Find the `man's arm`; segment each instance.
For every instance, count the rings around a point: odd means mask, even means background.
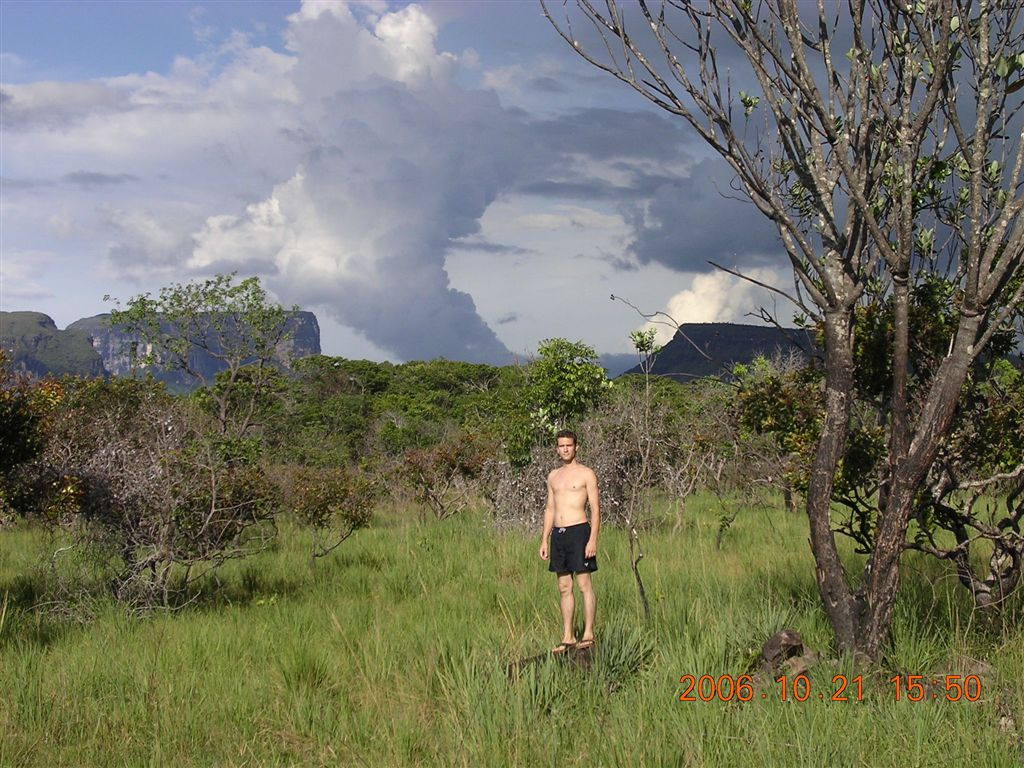
[[[590,537],[585,548],[585,557],[589,559],[597,555],[597,543],[600,526],[600,506],[598,485],[596,475],[593,471],[589,471],[586,483],[587,496],[591,511],[590,519],[591,531]]]
[[[541,559],[548,560],[548,544],[554,520],[554,506],[553,491],[551,483],[550,473],[547,480],[547,497],[544,518],[542,537],[539,552]]]

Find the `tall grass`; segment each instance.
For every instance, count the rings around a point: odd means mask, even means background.
[[[287,526],[275,550],[226,568],[217,591],[178,613],[131,617],[109,602],[96,601],[87,622],[35,608],[46,574],[33,566],[46,546],[40,533],[27,528],[0,534],[0,605],[9,596],[0,632],[0,766],[255,766],[260,765],[621,766],[809,766],[1019,765],[1022,757],[1024,633],[1012,623],[998,633],[980,630],[960,589],[938,564],[910,558],[886,669],[865,675],[863,701],[829,702],[835,674],[855,674],[845,660],[830,660],[830,631],[818,603],[803,518],[772,509],[744,510],[715,548],[719,514],[712,498],[690,502],[680,531],[648,531],[642,568],[652,605],[652,620],[643,624],[623,533],[607,526],[602,533],[598,590],[598,642],[590,670],[549,657],[510,672],[509,662],[541,654],[559,639],[556,583],[537,556],[537,534],[495,533],[482,516],[469,515],[428,526],[391,517],[356,535],[331,557],[310,567],[304,534]],[[807,702],[780,701],[777,682],[762,680],[751,702],[679,702],[681,675],[737,676],[748,671],[766,637],[784,627],[795,629],[825,658],[810,673],[813,696]],[[974,670],[984,676],[981,702],[896,701],[888,677],[895,673],[931,675]]]

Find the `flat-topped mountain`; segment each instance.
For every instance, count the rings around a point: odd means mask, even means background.
[[[115,376],[130,373],[129,351],[138,338],[109,324],[109,315],[103,314],[79,320],[60,331],[51,318],[44,314],[33,312],[0,312],[0,345],[7,353],[16,369],[38,376],[48,375]],[[287,366],[291,360],[320,353],[320,333],[318,321],[313,313],[304,311],[291,314],[288,321],[290,335],[278,348],[276,358],[281,365]],[[198,384],[183,372],[154,369],[154,375],[173,390],[182,391],[194,388]],[[224,367],[221,362],[197,349],[192,360],[209,378]]]
[[[675,336],[660,352],[652,369],[652,374],[674,378],[682,382],[706,376],[728,376],[733,365],[750,363],[758,354],[770,357],[778,352],[784,355],[792,352],[805,357],[814,349],[813,338],[809,332],[799,329],[786,329],[769,326],[758,326],[729,323],[688,323],[681,325]],[[641,373],[640,367],[630,368],[627,374]]]
[[[61,331],[47,315],[34,312],[0,312],[0,344],[18,369],[36,375],[118,376],[127,374],[130,368],[129,348],[137,340],[123,331],[109,327],[109,315],[103,314],[78,320]],[[706,376],[727,376],[733,364],[750,362],[755,356],[794,351],[804,356],[813,346],[810,334],[803,330],[727,323],[683,324],[676,335],[661,351],[651,372],[683,381]],[[289,319],[291,335],[278,351],[278,360],[283,365],[296,358],[320,353],[320,334],[318,321],[312,312],[297,312]],[[182,372],[154,370],[154,375],[176,391],[192,389],[197,384]],[[219,361],[197,350],[193,360],[210,378],[219,368]],[[615,368],[622,371],[629,356],[615,356]],[[625,373],[640,373],[638,365]]]

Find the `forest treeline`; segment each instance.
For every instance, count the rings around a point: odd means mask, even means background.
[[[396,364],[317,355],[296,361],[291,370],[271,368],[257,389],[247,369],[232,383],[225,376],[189,396],[171,395],[153,378],[87,379],[28,379],[2,367],[0,426],[3,430],[2,515],[60,528],[107,570],[116,596],[135,604],[173,604],[221,562],[257,552],[272,541],[279,516],[290,515],[313,530],[313,557],[326,555],[370,521],[376,504],[417,511],[420,518],[445,519],[473,505],[484,505],[498,525],[536,525],[544,508],[544,476],[553,463],[552,431],[568,424],[579,432],[582,457],[599,472],[606,521],[651,526],[648,500],[653,493],[668,503],[669,524],[682,524],[687,496],[703,490],[734,499],[783,495],[791,511],[797,509],[820,412],[815,366],[795,357],[758,358],[752,365],[737,367],[730,382],[709,378],[687,383],[635,374],[609,381],[589,346],[555,338],[542,344],[532,362],[502,367],[437,359]],[[978,400],[974,423],[960,452],[1012,464],[1021,435],[999,427],[1021,412],[1021,375],[1007,364]],[[852,508],[860,479],[870,475],[872,433],[866,429],[844,470],[836,500]],[[864,549],[870,547],[870,522],[849,514],[841,528]],[[722,531],[744,505],[722,502]],[[921,525],[914,533],[924,541],[938,529]]]

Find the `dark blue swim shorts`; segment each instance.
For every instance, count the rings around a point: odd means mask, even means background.
[[[558,573],[586,573],[593,572],[598,569],[596,556],[591,558],[585,558],[585,548],[591,534],[591,527],[588,521],[567,527],[557,527],[552,530],[549,551],[549,570]]]

